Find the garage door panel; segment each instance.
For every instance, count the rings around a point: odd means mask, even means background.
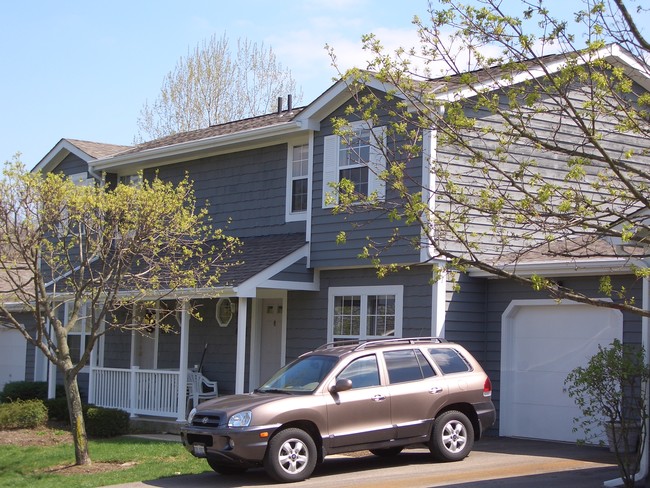
[[[622,336],[622,315],[617,311],[584,305],[548,303],[541,305],[527,304],[509,308],[509,314],[504,315],[502,335],[501,419],[501,433],[505,435],[563,441],[574,441],[581,437],[581,433],[573,433],[574,417],[580,417],[580,412],[574,401],[568,396],[564,382],[569,372],[578,366],[585,365],[590,357],[597,352],[599,344],[605,346]]]
[[[9,382],[25,380],[26,342],[22,335],[16,330],[4,327],[0,327],[0,390]]]

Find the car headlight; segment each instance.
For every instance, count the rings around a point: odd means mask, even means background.
[[[190,412],[187,418],[187,423],[190,424],[192,423],[193,419],[196,414],[196,408],[193,408]]]
[[[228,427],[246,427],[250,425],[252,418],[252,411],[242,411],[231,416],[228,421]]]

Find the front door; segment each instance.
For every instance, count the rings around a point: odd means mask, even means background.
[[[262,384],[274,374],[282,365],[282,349],[283,299],[263,299],[262,304],[260,339],[259,372],[260,385]]]

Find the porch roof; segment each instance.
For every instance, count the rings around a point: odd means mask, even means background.
[[[235,288],[242,285],[253,278],[270,269],[306,245],[306,237],[304,233],[258,236],[241,238],[242,243],[241,252],[232,257],[232,262],[240,262],[241,264],[229,267],[221,276],[219,286],[224,287],[231,287]],[[275,274],[283,270],[282,266],[273,273]]]

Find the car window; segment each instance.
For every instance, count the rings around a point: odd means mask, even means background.
[[[308,393],[312,392],[337,363],[338,359],[332,356],[325,356],[314,355],[301,358],[289,364],[280,370],[256,391],[262,392],[277,391],[303,393]]]
[[[471,371],[471,367],[467,361],[454,349],[450,348],[429,348],[429,353],[434,361],[439,367],[444,374],[448,374]]]
[[[430,377],[435,374],[431,366],[419,350],[398,350],[384,352],[384,356],[389,376],[389,380],[391,384],[420,380],[426,377]]]
[[[348,379],[352,381],[352,388],[362,388],[366,387],[379,386],[380,382],[378,366],[376,357],[373,353],[373,355],[361,357],[353,361],[337,376],[337,380],[342,379]]]

